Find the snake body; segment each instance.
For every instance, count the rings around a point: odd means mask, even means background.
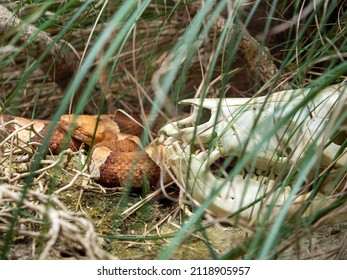
[[[139,137],[143,130],[140,124],[123,115],[114,115],[90,116],[92,115],[63,115],[53,132],[49,137],[48,148],[48,152],[52,154],[58,154],[63,150],[69,148],[74,151],[78,150],[82,144],[92,148],[88,165],[89,171],[93,178],[101,184],[109,186],[125,186],[140,187],[146,182],[154,186],[159,178],[160,172],[160,168],[142,146]],[[23,143],[29,143],[33,146],[41,141],[46,135],[52,122],[46,120],[30,119],[7,115],[2,115],[0,118],[0,138],[2,143],[12,136],[16,137],[18,144]]]

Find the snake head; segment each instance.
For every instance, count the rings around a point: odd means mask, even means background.
[[[95,145],[103,141],[118,139],[117,138],[120,132],[118,125],[115,121],[112,120],[110,116],[106,115],[100,115],[99,117],[96,115],[76,115],[73,114],[69,115],[65,115],[61,116],[60,123],[61,127],[67,132],[71,133],[72,137],[90,146],[93,141]]]

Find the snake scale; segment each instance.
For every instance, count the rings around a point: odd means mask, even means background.
[[[110,186],[126,186],[139,187],[143,185],[145,181],[155,186],[160,176],[160,168],[153,155],[159,148],[155,146],[143,149],[139,138],[143,130],[139,122],[131,121],[127,116],[120,114],[114,115],[102,115],[98,116],[86,115],[63,115],[54,130],[49,137],[48,148],[48,153],[54,154],[58,154],[63,150],[69,148],[75,152],[83,145],[88,147],[92,146],[88,167],[89,171],[94,179],[103,185]],[[14,135],[19,143],[29,144],[33,146],[37,145],[48,132],[51,122],[46,120],[30,119],[7,115],[2,115],[0,118],[0,138],[2,143]],[[160,125],[155,125],[153,131],[157,130]]]

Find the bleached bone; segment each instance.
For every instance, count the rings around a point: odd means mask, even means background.
[[[292,190],[290,185],[279,187],[277,176],[281,174],[283,180],[286,175],[300,172],[305,157],[309,153],[322,168],[333,165],[335,169],[343,168],[347,162],[346,148],[341,148],[342,143],[346,138],[346,129],[342,127],[346,124],[347,94],[346,85],[334,85],[318,92],[311,89],[288,90],[275,93],[268,96],[252,98],[200,99],[187,99],[179,103],[193,106],[192,114],[187,118],[167,124],[159,131],[160,139],[164,140],[164,149],[168,163],[180,183],[197,203],[202,203],[217,191],[208,209],[216,216],[225,216],[230,215],[245,207],[240,216],[249,217],[264,212],[268,207],[272,206],[279,210]],[[211,171],[211,166],[221,159],[226,157],[249,158],[246,168],[250,172],[245,175],[243,170],[237,175],[225,178],[218,177]],[[301,202],[307,198],[308,194],[295,196],[292,210],[296,210],[296,202]],[[207,113],[202,109],[208,110],[210,114],[209,121],[198,125],[199,118]],[[307,175],[308,181],[316,169]],[[337,137],[333,137],[337,132],[341,132]],[[277,211],[272,211],[275,216]]]

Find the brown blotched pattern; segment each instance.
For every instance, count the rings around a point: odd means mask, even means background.
[[[32,146],[38,146],[34,143],[40,143],[44,137],[49,137],[49,141],[48,148],[51,154],[58,154],[63,150],[69,148],[73,150],[73,151],[77,151],[82,144],[82,142],[68,136],[64,129],[58,123],[56,128],[53,132],[51,136],[47,136],[49,126],[51,122],[46,120],[32,120],[24,118],[11,116],[7,115],[2,115],[0,118],[0,138],[3,139],[10,135],[12,133],[18,130],[17,137],[21,141],[27,143],[33,143]],[[20,128],[27,125],[33,122],[33,126],[28,126],[25,130]]]
[[[151,160],[146,152],[142,151],[136,151],[134,152],[111,152],[104,163],[100,167],[100,177],[98,180],[101,184],[117,186],[118,185],[123,187],[128,186],[137,187],[141,187],[146,179],[151,185],[155,185],[159,178],[160,170],[158,166]]]
[[[102,184],[112,186],[126,186],[141,187],[146,179],[150,184],[155,185],[159,178],[160,171],[159,167],[149,156],[145,151],[141,150],[139,146],[133,141],[129,139],[125,139],[123,140],[117,140],[104,142],[94,146],[92,151],[91,158],[89,165],[90,170],[95,179]]]
[[[12,133],[18,130],[16,137],[23,143],[37,143],[35,144],[30,144],[34,149],[43,137],[49,137],[49,152],[53,154],[58,154],[63,150],[69,148],[76,152],[81,147],[82,142],[88,145],[94,142],[95,144],[92,150],[90,160],[88,166],[92,177],[102,184],[110,186],[126,186],[139,187],[143,185],[145,181],[154,186],[159,179],[160,173],[160,168],[141,147],[140,139],[133,135],[140,135],[142,131],[142,127],[130,120],[127,116],[119,115],[112,117],[109,115],[101,115],[97,122],[97,116],[83,115],[76,116],[72,115],[66,115],[62,116],[61,121],[51,135],[47,135],[51,122],[44,120],[32,120],[23,118],[4,115],[0,117],[0,139],[4,139]],[[29,127],[25,129],[20,128],[25,125]],[[67,131],[71,132],[72,136],[70,137]],[[123,134],[119,132],[124,132],[130,134]],[[98,125],[97,129],[94,128]]]

